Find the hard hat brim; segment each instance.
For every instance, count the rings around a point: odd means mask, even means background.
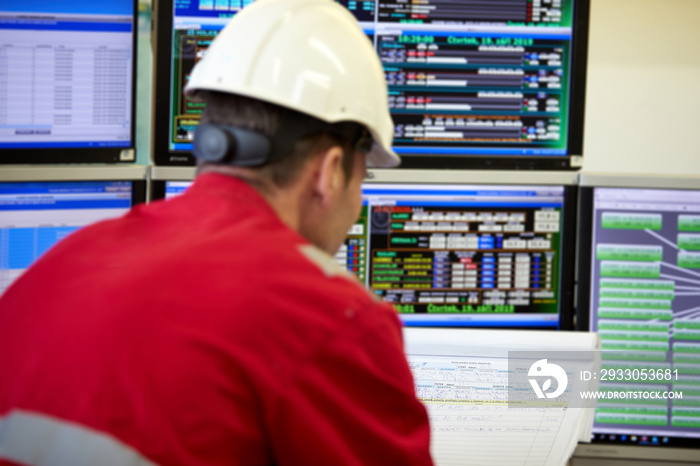
[[[369,168],[394,168],[400,165],[401,161],[400,157],[391,149],[387,150],[383,148],[379,144],[375,142],[371,151],[367,154],[366,165]]]

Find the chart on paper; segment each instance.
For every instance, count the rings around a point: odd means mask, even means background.
[[[437,466],[478,465],[487,464],[509,466],[543,465],[548,466],[563,465],[572,454],[579,440],[589,440],[593,417],[591,411],[587,417],[584,409],[564,408],[560,405],[517,407],[509,403],[509,353],[516,351],[593,351],[600,348],[597,335],[588,333],[434,328],[405,327],[403,331],[406,350],[416,386],[417,395],[427,408],[431,427],[431,451]]]
[[[418,396],[427,407],[432,429],[432,453],[437,464],[441,466],[473,464],[530,465],[542,465],[546,463],[551,451],[551,447],[563,422],[565,408],[508,408],[508,363],[506,358],[463,358],[432,356],[409,356],[410,366],[413,372]]]

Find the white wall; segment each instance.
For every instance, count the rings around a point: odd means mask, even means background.
[[[584,150],[584,171],[601,171],[623,173],[700,174],[700,0],[591,0],[591,17]]]

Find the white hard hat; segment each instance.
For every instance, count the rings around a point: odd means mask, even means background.
[[[187,95],[199,90],[207,90],[242,95],[286,107],[330,123],[349,121],[362,124],[368,129],[375,142],[367,158],[367,165],[373,167],[395,167],[401,161],[391,148],[394,127],[389,113],[386,81],[381,63],[370,42],[351,13],[332,0],[259,0],[239,12],[220,33],[194,68],[185,89]]]

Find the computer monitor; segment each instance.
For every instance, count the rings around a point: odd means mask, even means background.
[[[562,329],[572,329],[576,188],[576,176],[559,173],[522,173],[403,170],[376,170],[369,172],[374,176],[363,185],[363,206],[361,218],[351,229],[347,241],[335,257],[380,297],[396,307],[406,325]]]
[[[579,455],[590,453],[621,458],[656,458],[660,460],[688,457],[700,458],[700,451],[672,450],[700,447],[700,308],[697,303],[700,292],[700,178],[617,176],[581,174],[578,293],[576,317],[577,329],[600,332],[603,350],[603,370],[614,369],[628,378],[621,380],[600,380],[602,389],[637,389],[653,387],[670,392],[682,392],[682,398],[656,399],[599,400],[594,429],[594,446],[579,448]],[[645,369],[671,374],[660,381],[641,377]],[[631,445],[648,448],[640,455],[638,450],[623,449]]]
[[[390,109],[395,125],[394,148],[404,159],[404,168],[577,168],[581,166],[589,0],[515,0],[506,2],[440,1],[417,2],[341,1],[357,18],[382,60],[386,74]],[[203,57],[211,41],[234,14],[251,0],[161,0],[156,11],[156,51],[153,149],[155,163],[159,165],[193,165],[192,137],[204,105],[184,97],[182,91],[193,65]]]
[[[3,0],[0,13],[0,163],[134,162],[134,148],[135,121],[136,7],[136,0],[89,1],[83,0]]]
[[[98,221],[119,216],[127,212],[133,205],[145,201],[146,186],[145,167],[125,167],[115,173],[106,168],[87,170],[76,168],[56,167],[50,170],[4,169],[0,175],[0,295],[4,292],[27,268],[58,241],[82,227]]]

